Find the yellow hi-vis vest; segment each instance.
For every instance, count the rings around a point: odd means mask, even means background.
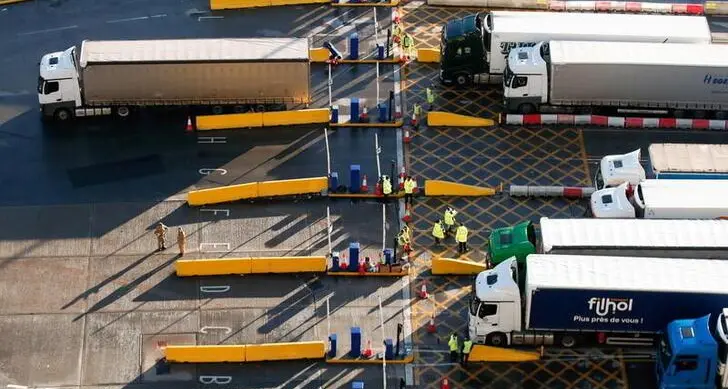
[[[416,184],[414,180],[412,179],[406,179],[404,185],[405,193],[408,194],[413,194],[413,191],[416,186]]]
[[[451,212],[450,210],[446,210],[444,214],[444,221],[447,226],[453,226],[455,223],[455,212]]]
[[[409,238],[406,234],[402,233],[400,233],[397,237],[399,245],[403,246],[407,244],[409,244]]]
[[[456,231],[456,241],[460,243],[464,243],[467,242],[467,238],[468,232],[467,228],[464,226],[459,226]]]
[[[449,342],[448,341],[449,348],[451,352],[453,351],[457,352],[458,350],[458,344],[457,337],[453,336],[451,336]]]
[[[463,351],[462,349],[463,354],[469,354],[472,348],[473,344],[474,343],[470,340],[465,340],[463,343]]]
[[[437,238],[440,239],[444,239],[444,232],[441,223],[437,222],[438,223],[435,223],[432,231],[432,235]]]
[[[389,178],[384,178],[382,184],[383,194],[388,195],[392,193],[392,184]]]

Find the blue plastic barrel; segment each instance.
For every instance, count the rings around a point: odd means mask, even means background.
[[[339,122],[339,109],[338,105],[333,105],[331,108],[331,118],[330,122],[335,124]]]
[[[329,350],[328,354],[329,358],[335,358],[337,353],[337,335],[335,334],[330,334],[329,337]]]
[[[393,360],[394,358],[394,352],[393,343],[392,339],[385,339],[384,343],[385,345],[385,359],[389,360]]]
[[[350,356],[354,358],[358,358],[361,354],[361,329],[358,327],[351,327],[351,345]]]
[[[349,40],[349,56],[351,60],[357,60],[359,57],[359,40],[358,33],[355,32],[350,35]]]
[[[361,169],[360,165],[350,165],[350,182],[349,189],[350,193],[359,193],[361,188]]]
[[[349,271],[355,272],[358,271],[359,260],[360,254],[360,244],[357,242],[351,242],[349,248]]]
[[[339,177],[337,172],[331,172],[331,174],[329,178],[329,190],[334,193],[337,189],[339,185]]]
[[[359,121],[360,113],[359,114],[360,107],[360,103],[359,98],[351,98],[350,101],[350,122],[355,123]]]
[[[387,121],[387,105],[384,103],[379,103],[378,106],[378,118],[379,122],[383,123]]]

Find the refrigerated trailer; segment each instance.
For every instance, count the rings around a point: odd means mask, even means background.
[[[511,257],[516,257],[522,273],[525,269],[526,257],[531,254],[620,256],[625,257],[684,257],[710,259],[728,259],[728,220],[656,220],[634,219],[555,219],[541,217],[537,231],[535,224],[529,221],[514,226],[495,229],[490,233],[487,256],[490,263],[496,265]]]
[[[476,342],[497,346],[516,345],[558,345],[570,348],[583,343],[634,346],[652,344],[655,338],[673,320],[701,316],[713,313],[720,314],[728,301],[728,261],[698,259],[549,255],[528,255],[525,286],[519,288],[516,261],[512,258],[491,269],[477,275],[470,298],[469,335]]]
[[[596,218],[633,218],[656,219],[715,219],[728,217],[728,180],[663,180],[647,179],[634,186],[629,183],[624,183],[616,187],[607,188],[596,191],[590,197],[590,208],[592,215]]]
[[[506,66],[506,60],[510,49],[533,46],[542,41],[557,40],[590,41],[624,41],[666,43],[711,44],[711,32],[706,18],[702,16],[693,16],[630,14],[505,11],[493,11],[466,16],[446,22],[442,27],[440,53],[440,79],[443,83],[464,86],[473,83],[500,83]]]
[[[538,112],[589,114],[594,113],[617,114],[637,114],[653,116],[667,115],[677,117],[728,119],[728,45],[664,44],[655,43],[550,41],[540,43],[533,47],[515,49],[510,52],[503,82],[505,103],[508,112],[526,114]]]
[[[310,101],[310,83],[309,44],[306,38],[259,38],[253,39],[225,38],[219,39],[83,41],[78,52],[76,47],[44,55],[41,59],[38,92],[41,113],[45,117],[65,121],[75,117],[106,115],[129,116],[134,109],[159,106],[172,107],[176,106],[189,107],[194,111],[222,113],[227,109],[234,112],[282,110],[296,106],[307,105]]]

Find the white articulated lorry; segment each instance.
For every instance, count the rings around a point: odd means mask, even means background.
[[[593,216],[597,218],[634,218],[657,219],[715,219],[728,217],[728,180],[663,180],[647,179],[634,186],[627,182],[615,187],[606,188],[593,192],[590,201],[590,208]]]
[[[688,179],[711,180],[728,180],[728,145],[712,144],[658,143],[650,145],[648,149],[649,158],[646,162],[648,172],[656,179]],[[638,149],[629,153],[617,155],[608,155],[602,158],[594,181],[597,190],[620,185],[626,182],[635,185],[646,179],[646,173],[640,160],[641,150]]]
[[[700,44],[711,44],[711,32],[706,18],[700,16],[560,12],[507,11],[492,11],[450,20],[442,26],[441,45],[440,78],[443,83],[465,86],[471,83],[500,83],[506,66],[506,60],[510,49],[533,46],[542,41],[557,40],[590,41],[613,41]]]
[[[226,39],[150,40],[83,41],[79,52],[76,47],[44,55],[41,59],[38,92],[41,113],[44,117],[64,121],[77,117],[108,115],[127,117],[136,108],[159,106],[172,107],[176,106],[189,107],[193,111],[223,113],[226,107],[235,112],[247,112],[251,110],[281,110],[310,103],[310,73],[308,40],[304,38],[271,38],[245,39],[232,38]]]
[[[728,119],[728,45],[662,44],[657,43],[552,41],[540,43],[534,47],[514,49],[510,52],[504,80],[504,99],[508,112],[526,114],[538,112],[588,114],[613,114],[669,115],[679,118],[683,117]]]

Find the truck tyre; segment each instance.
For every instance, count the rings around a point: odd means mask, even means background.
[[[256,112],[266,112],[266,106],[261,104],[260,104],[256,106]]]
[[[234,113],[243,113],[246,111],[246,107],[242,105],[235,105],[233,109]]]
[[[571,335],[563,335],[560,339],[560,343],[562,347],[567,348],[573,348],[577,343],[577,338]]]
[[[523,103],[518,106],[518,112],[521,114],[532,114],[536,112],[536,108],[533,104],[529,103]]]
[[[71,116],[71,114],[69,110],[65,108],[58,108],[54,113],[54,119],[59,122],[66,122],[70,120]]]
[[[119,106],[121,107],[117,107],[116,112],[117,116],[121,118],[126,118],[130,116],[130,111],[129,107],[123,106]]]
[[[493,346],[498,347],[502,347],[506,346],[507,342],[507,338],[505,334],[501,333],[493,333],[488,336],[486,343]]]
[[[718,120],[727,120],[728,118],[728,112],[726,111],[719,111],[715,113],[715,118]]]
[[[466,73],[459,73],[455,75],[455,82],[457,86],[462,88],[470,86],[470,85],[472,81],[472,77],[470,74]]]
[[[212,110],[213,114],[217,115],[222,114],[224,110],[222,106],[218,105],[216,105],[212,107]]]
[[[687,117],[686,116],[686,112],[683,110],[675,110],[674,109],[673,114],[674,117],[679,119]]]

